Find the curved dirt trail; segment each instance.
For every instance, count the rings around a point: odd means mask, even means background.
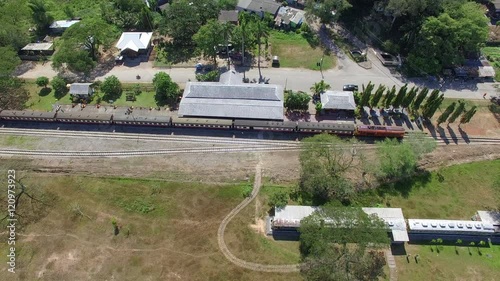
[[[255,179],[251,196],[246,198],[225,217],[221,223],[219,227],[217,236],[219,248],[226,258],[234,264],[241,267],[251,270],[255,271],[268,272],[280,272],[284,273],[293,272],[299,272],[299,264],[283,265],[268,265],[255,263],[242,260],[233,255],[229,250],[225,242],[224,237],[224,233],[227,226],[230,221],[243,209],[256,197],[260,190],[261,186],[261,161],[259,158],[259,162],[256,167]]]

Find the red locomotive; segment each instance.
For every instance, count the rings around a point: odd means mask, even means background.
[[[391,126],[387,126],[367,125],[360,125],[356,127],[355,135],[360,136],[386,137],[392,137],[403,138],[405,134],[405,130],[403,127]]]

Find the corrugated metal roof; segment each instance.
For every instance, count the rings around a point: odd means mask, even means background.
[[[327,91],[322,93],[320,97],[321,97],[322,108],[325,109],[348,110],[355,110],[356,106],[354,99],[353,93],[349,91]]]
[[[42,51],[53,50],[53,43],[30,43],[21,49],[24,51]]]
[[[121,36],[116,45],[116,47],[122,51],[123,50],[128,49],[132,50],[136,52],[140,50],[141,49],[146,49],[148,46],[151,40],[153,32],[123,32]]]
[[[52,23],[49,27],[49,28],[53,29],[64,28],[68,28],[74,24],[75,24],[81,21],[79,20],[59,20],[61,21],[56,21]]]
[[[277,120],[283,120],[283,88],[278,85],[256,84],[241,84],[237,85],[209,82],[187,82],[183,97],[180,103],[178,116],[183,117],[191,116],[208,117],[233,118],[252,119]]]
[[[90,92],[90,87],[91,83],[75,83],[71,84],[69,92],[72,95],[88,95]]]
[[[455,232],[479,232],[494,233],[494,227],[491,223],[483,222],[472,221],[450,220],[444,220],[422,219],[408,219],[408,223],[410,230],[423,231],[429,230],[432,231]]]
[[[493,224],[493,225],[500,226],[500,212],[496,211],[477,211],[478,214],[481,221]]]

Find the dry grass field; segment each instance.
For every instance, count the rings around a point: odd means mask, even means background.
[[[150,180],[38,174],[18,171],[18,178],[26,176],[22,181],[29,191],[45,204],[30,201],[26,196],[17,209],[25,216],[17,235],[17,266],[15,275],[1,274],[0,280],[264,280],[299,280],[299,274],[278,274],[253,272],[239,268],[228,262],[218,249],[216,236],[218,227],[223,217],[243,199],[243,193],[249,184],[214,185],[198,183],[180,183]],[[297,244],[274,242],[247,228],[253,223],[245,215],[232,223],[226,234],[232,249],[249,249],[260,243],[261,248],[254,248],[251,258],[256,260],[283,263],[287,261],[296,261],[298,254]],[[7,253],[7,245],[1,241],[0,252]],[[1,270],[6,271],[6,258],[3,254]],[[115,236],[113,222],[115,220],[119,233]],[[2,210],[6,207],[2,199]],[[1,237],[6,238],[5,231]]]

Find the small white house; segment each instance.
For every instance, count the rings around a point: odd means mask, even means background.
[[[116,46],[120,50],[120,54],[131,57],[137,57],[138,55],[145,54],[147,55],[151,46],[151,41],[153,33],[151,32],[123,32]]]

